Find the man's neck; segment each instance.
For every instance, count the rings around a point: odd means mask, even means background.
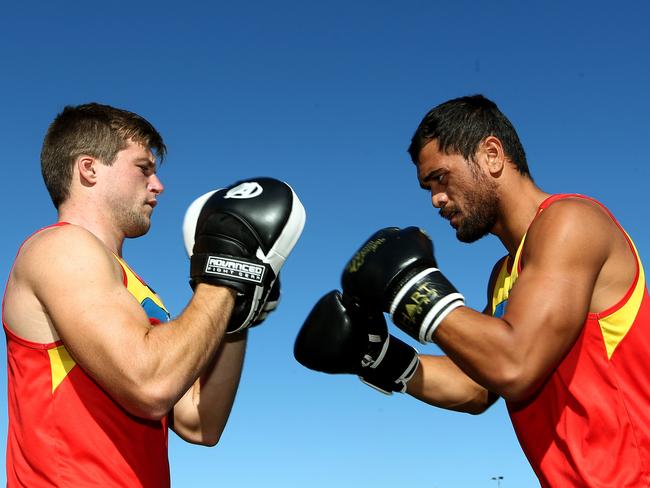
[[[502,193],[500,201],[500,217],[492,233],[498,237],[510,255],[514,256],[521,242],[536,214],[541,203],[550,196],[535,185],[533,181],[528,178],[521,178],[514,184]]]
[[[124,234],[112,225],[109,216],[88,208],[82,209],[80,205],[68,204],[64,204],[59,208],[58,217],[58,222],[67,222],[84,228],[100,239],[109,250],[121,257],[123,243],[125,238]]]

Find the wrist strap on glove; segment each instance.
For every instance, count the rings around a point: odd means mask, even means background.
[[[437,268],[428,268],[408,278],[397,287],[397,291],[390,305],[389,313],[393,322],[412,337],[418,340],[422,343],[433,342],[432,334],[445,317],[453,310],[464,305],[464,298]]]
[[[388,394],[395,392],[405,393],[408,381],[412,378],[416,371],[419,363],[419,358],[416,350],[399,339],[391,335],[389,335],[384,343],[382,350],[381,355],[370,364],[367,363],[368,357],[363,358],[366,363],[363,372],[360,376],[361,381],[383,393]]]

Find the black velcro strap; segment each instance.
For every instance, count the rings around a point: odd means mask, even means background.
[[[419,338],[420,328],[429,313],[437,314],[445,308],[445,297],[458,294],[456,289],[437,268],[421,271],[421,278],[416,275],[411,277],[402,284],[402,289],[395,293],[399,299],[391,313],[391,317],[394,323],[413,337]]]
[[[396,337],[391,335],[389,338],[389,344],[385,355],[375,368],[365,368],[361,379],[366,383],[385,393],[398,392],[405,392],[407,384],[415,372],[419,363],[418,355],[416,350]]]

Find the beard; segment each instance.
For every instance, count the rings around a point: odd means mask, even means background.
[[[464,211],[461,216],[458,227],[456,231],[456,236],[459,241],[466,243],[471,243],[480,239],[491,232],[497,222],[499,203],[499,198],[496,189],[496,184],[488,179],[484,174],[475,173],[473,180],[474,185],[473,189],[465,194]]]
[[[151,224],[150,215],[147,214],[143,205],[129,205],[121,199],[115,199],[112,204],[114,220],[123,232],[126,238],[134,238],[139,237],[147,233]]]
[[[125,231],[125,237],[130,238],[137,238],[147,233],[151,224],[150,218],[140,213],[133,212],[123,215],[123,228]]]

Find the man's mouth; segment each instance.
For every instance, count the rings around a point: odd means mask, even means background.
[[[457,227],[458,221],[460,217],[460,212],[451,210],[449,211],[440,211],[440,216],[445,219],[449,221],[451,226],[455,228]]]
[[[441,217],[447,220],[451,220],[457,213],[457,212],[451,210],[447,210],[447,211],[443,209],[439,213]]]

